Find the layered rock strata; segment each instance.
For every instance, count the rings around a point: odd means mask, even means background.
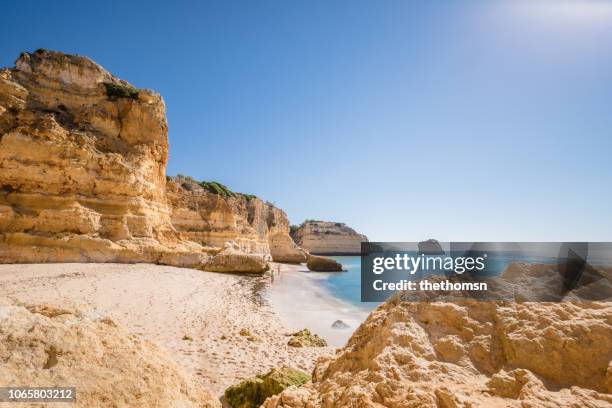
[[[262,254],[245,253],[237,248],[235,244],[226,243],[226,248],[212,257],[203,267],[203,269],[213,272],[238,272],[262,274],[269,269],[268,263],[266,260],[266,256]]]
[[[317,272],[338,272],[342,271],[342,265],[338,262],[330,258],[320,256],[310,255],[307,261],[307,266],[309,270]]]
[[[179,176],[168,179],[166,192],[171,211],[171,219],[174,226],[184,238],[195,242],[206,247],[223,247],[228,241],[232,241],[240,251],[250,254],[270,254],[273,261],[296,263],[305,262],[307,254],[295,244],[289,234],[289,222],[284,211],[256,197],[237,193],[216,194],[205,189],[202,184],[189,177]]]
[[[0,70],[0,263],[41,262],[143,262],[202,268],[229,241],[244,253],[269,255],[278,262],[305,262],[307,253],[295,245],[289,234],[289,223],[283,211],[255,197],[233,193],[228,196],[207,191],[189,178],[165,179],[169,142],[163,99],[152,91],[135,88],[128,83],[113,76],[88,58],[43,50],[19,55],[14,68]]]
[[[158,94],[148,90],[136,89],[126,82],[116,78],[88,58],[43,50],[20,54],[13,69],[0,70],[0,262],[152,262],[183,266],[199,265],[207,258],[198,244],[180,239],[171,222],[165,195],[165,174],[168,151],[168,141],[164,102]]]
[[[368,242],[367,236],[358,233],[354,230],[345,224],[341,223],[322,221],[306,221],[298,227],[292,229],[291,235],[297,245],[313,254],[324,255],[356,255],[361,253],[361,242]]]

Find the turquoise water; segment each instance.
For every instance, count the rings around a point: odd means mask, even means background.
[[[358,307],[369,311],[375,308],[380,303],[376,302],[361,302],[361,260],[360,256],[330,256],[328,257],[334,259],[343,265],[343,269],[346,269],[346,272],[325,273],[326,279],[322,279],[322,284],[336,297]]]
[[[361,302],[361,258],[358,256],[328,256],[342,264],[346,272],[320,273],[316,274],[322,278],[318,281],[327,288],[332,295],[364,310],[372,311],[380,302]],[[504,253],[497,253],[489,259],[487,266],[488,270],[495,274],[500,274],[511,263],[515,261],[542,263],[554,263],[557,259],[548,257],[538,257]]]

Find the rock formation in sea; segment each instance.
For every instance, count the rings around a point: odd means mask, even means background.
[[[313,255],[309,255],[307,262],[307,266],[309,270],[317,272],[338,272],[342,271],[342,265],[338,262],[333,259],[325,257]]]
[[[361,242],[367,242],[368,240],[366,236],[357,232],[343,223],[323,221],[308,220],[298,226],[292,228],[291,235],[297,245],[313,254],[324,255],[358,255],[361,251]]]
[[[85,408],[117,406],[142,407],[167,407],[174,406],[200,408],[222,406],[217,399],[203,390],[186,376],[167,353],[139,336],[129,334],[110,319],[84,315],[81,311],[59,309],[49,305],[25,306],[12,304],[0,299],[0,385],[7,386],[47,387],[57,385],[76,387],[76,402],[73,406]],[[25,406],[43,406],[39,404],[21,404]]]
[[[251,254],[270,254],[275,262],[300,263],[306,261],[306,252],[297,246],[289,235],[289,221],[284,211],[257,197],[233,192],[221,184],[212,182],[199,182],[190,177],[179,176],[168,178],[166,191],[171,210],[171,219],[174,226],[185,238],[207,247],[222,247],[230,240],[242,251]]]
[[[607,407],[612,405],[612,303],[579,301],[565,302],[519,302],[497,301],[415,302],[401,293],[374,310],[348,341],[347,345],[332,358],[318,361],[313,373],[313,381],[300,388],[289,389],[267,400],[264,406],[268,408],[284,407],[291,408],[348,406],[379,407]],[[540,265],[532,265],[537,275]]]
[[[418,242],[418,254],[435,255],[442,255],[445,253],[440,244],[438,240],[432,239],[427,239],[429,240]]]
[[[306,262],[306,253],[294,244],[289,235],[289,224],[285,212],[252,196],[234,194],[228,195],[215,183],[192,189],[174,179],[166,180],[166,166],[168,155],[168,136],[164,103],[160,95],[150,90],[138,89],[115,77],[91,60],[85,57],[38,49],[35,53],[21,53],[13,69],[0,69],[0,263],[41,262],[144,262],[201,268],[231,240],[246,254],[271,254],[273,259],[282,262]]]

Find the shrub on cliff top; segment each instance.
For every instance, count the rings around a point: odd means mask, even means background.
[[[239,194],[246,198],[247,201],[250,201],[257,198],[257,196],[256,195],[240,193]]]
[[[193,185],[198,185],[210,193],[220,195],[224,197],[234,197],[238,195],[245,197],[249,201],[253,199],[258,198],[255,195],[238,193],[234,192],[224,185],[218,182],[214,181],[199,181],[190,176],[187,176],[179,173],[176,177],[177,181],[187,190],[193,190]]]
[[[105,82],[104,85],[106,89],[107,96],[112,99],[122,98],[126,98],[137,99],[138,97],[139,90],[130,85],[126,85],[114,83]]]
[[[325,221],[314,219],[307,219],[301,224],[303,225],[307,223],[316,223],[323,222]]]
[[[203,181],[198,184],[203,188],[211,193],[220,195],[226,197],[233,197],[237,195],[224,185],[220,183],[213,181],[207,182]]]

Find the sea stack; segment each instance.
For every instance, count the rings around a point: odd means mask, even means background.
[[[292,228],[291,235],[297,245],[313,254],[320,255],[359,255],[361,252],[361,243],[369,241],[366,236],[357,232],[343,223],[311,220],[308,220],[300,225]]]
[[[442,255],[445,253],[440,244],[438,240],[432,239],[427,239],[429,240],[418,242],[418,250],[419,254],[432,255]]]

